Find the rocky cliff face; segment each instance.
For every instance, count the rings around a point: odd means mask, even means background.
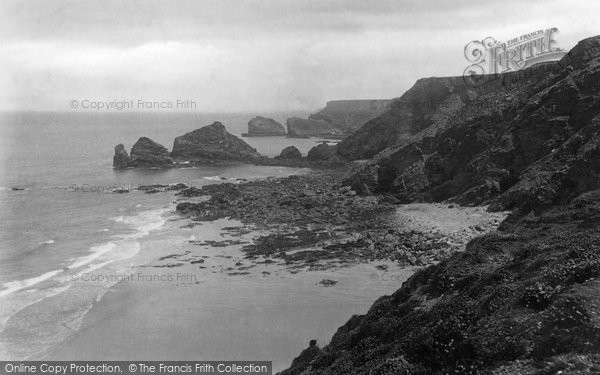
[[[448,118],[469,102],[477,95],[476,91],[467,85],[461,77],[447,77],[445,78],[427,78],[418,80],[413,87],[400,97],[391,101],[387,112],[363,125],[358,131],[339,144],[338,152],[342,156],[351,160],[371,158],[381,151],[387,148],[405,141],[415,134],[431,126],[438,126],[447,122]]]
[[[209,162],[222,160],[241,161],[250,161],[261,156],[256,150],[242,140],[227,132],[225,126],[219,122],[215,122],[212,124],[198,129],[175,138],[173,148],[171,155],[175,160],[182,161],[202,161]]]
[[[302,137],[319,136],[343,136],[343,132],[334,125],[324,120],[309,120],[296,117],[292,117],[287,119],[286,123],[287,127],[287,133],[289,137]]]
[[[370,120],[379,116],[388,110],[391,104],[391,100],[372,99],[374,100],[336,100],[327,102],[326,107],[316,113],[309,116],[310,120],[324,120],[332,124],[347,133],[351,133],[357,130]]]
[[[523,71],[507,74],[476,88],[470,88],[454,79],[447,80],[448,88],[443,90],[437,83],[442,79],[431,79],[427,85],[436,88],[432,94],[423,94],[420,100],[410,102],[413,110],[405,112],[406,105],[400,100],[395,102],[391,111],[365,125],[355,136],[341,143],[337,148],[342,155],[358,146],[364,132],[373,132],[378,147],[363,146],[363,157],[380,149],[386,143],[379,134],[388,134],[389,139],[396,136],[393,146],[381,150],[363,170],[348,180],[349,184],[365,183],[371,191],[388,192],[405,201],[421,200],[428,201],[454,200],[463,204],[477,204],[494,201],[493,208],[498,209],[537,205],[540,201],[549,202],[563,198],[549,192],[558,185],[572,185],[573,195],[591,187],[591,182],[557,174],[565,165],[563,158],[588,160],[590,145],[585,143],[594,138],[594,117],[600,113],[599,84],[600,70],[599,53],[593,54],[588,47],[597,45],[598,37],[582,42],[559,62],[539,64]],[[426,101],[432,102],[429,111],[413,109]],[[457,95],[456,105],[449,108],[445,104],[451,95]],[[553,170],[551,166],[556,158],[562,158],[558,167]],[[424,81],[414,86],[424,86]]]
[[[266,118],[261,116],[257,116],[252,119],[248,122],[248,133],[241,134],[244,136],[281,136],[286,134],[286,130],[282,124],[270,118]]]
[[[283,372],[287,375],[336,374],[589,374],[600,373],[600,261],[598,225],[600,216],[600,36],[581,41],[560,63],[546,63],[490,81],[474,90],[463,106],[441,121],[431,118],[439,112],[436,105],[429,116],[431,124],[379,153],[368,166],[347,181],[353,185],[390,193],[405,200],[441,200],[449,198],[464,204],[492,203],[494,209],[516,209],[500,227],[500,231],[475,238],[465,250],[438,264],[419,271],[391,296],[381,297],[365,315],[354,316],[336,332],[329,345],[309,359]],[[406,117],[388,112],[384,116],[392,116],[370,123],[373,128],[412,128],[415,116]]]

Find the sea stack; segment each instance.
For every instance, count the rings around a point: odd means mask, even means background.
[[[133,145],[131,152],[131,160],[130,165],[134,167],[164,167],[173,165],[173,160],[170,156],[167,148],[147,137],[142,137]]]
[[[224,125],[220,122],[214,122],[214,123],[175,138],[171,157],[178,161],[190,161],[211,163],[221,161],[237,161],[250,162],[262,156],[257,151],[245,142],[227,131]]]
[[[267,118],[262,116],[257,116],[248,121],[248,133],[243,133],[242,136],[248,137],[275,136],[282,136],[286,135],[286,130],[284,126],[280,123],[271,118]]]
[[[131,162],[131,159],[126,150],[123,144],[118,144],[114,149],[115,153],[113,159],[113,167],[116,169],[123,169],[128,168]]]

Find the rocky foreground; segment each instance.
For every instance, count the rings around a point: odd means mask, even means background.
[[[435,263],[462,249],[470,238],[495,228],[503,218],[503,214],[481,214],[472,224],[451,228],[437,227],[427,222],[415,212],[424,212],[422,207],[403,207],[404,211],[398,211],[397,201],[390,197],[358,196],[349,188],[340,184],[348,170],[323,170],[306,174],[277,179],[268,179],[249,182],[219,184],[182,190],[178,194],[184,201],[177,204],[177,211],[199,222],[228,217],[242,221],[246,226],[245,230],[269,230],[242,249],[248,259],[284,260],[292,269],[320,269],[344,266],[351,263],[381,260],[389,260],[404,265],[422,266]],[[457,217],[464,209],[457,207],[439,207],[439,211],[431,210],[423,215],[437,221],[435,216],[445,212],[448,217]]]

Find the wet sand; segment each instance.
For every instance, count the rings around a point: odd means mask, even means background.
[[[144,267],[133,273],[134,278],[120,283],[109,290],[85,317],[81,328],[65,342],[45,354],[48,359],[107,359],[238,360],[272,360],[275,372],[287,367],[299,349],[304,348],[310,339],[317,339],[322,346],[328,342],[337,327],[345,323],[351,315],[364,313],[379,296],[391,293],[400,287],[401,283],[414,272],[414,268],[401,268],[390,262],[363,263],[344,268],[305,272],[291,274],[283,264],[257,265],[249,269],[247,275],[231,275],[226,270],[239,262],[246,263],[239,246],[217,247],[191,245],[182,237],[178,248],[185,251],[192,249],[193,255],[206,256],[204,263],[186,264],[176,267]],[[223,240],[217,228],[238,225],[234,221],[221,220],[189,229],[195,238]],[[145,242],[141,251],[155,252],[148,247],[173,248],[172,237],[163,243],[159,241]],[[173,281],[147,281],[147,277],[162,276],[166,280],[170,274]],[[337,284],[327,287],[318,284],[323,279],[336,280]],[[374,267],[385,263],[389,269],[383,272]],[[178,264],[174,257],[163,264]],[[145,276],[139,281],[138,272]],[[182,275],[178,282],[177,274]]]
[[[364,207],[376,210],[380,205],[375,197],[360,198],[335,190],[305,197],[292,188],[308,190],[304,183],[312,178],[290,179],[290,184],[280,188],[280,200],[300,195],[305,205],[313,200],[322,200],[316,207],[334,201],[329,210],[312,209],[310,213],[329,225],[338,220],[339,235],[319,237],[323,225],[315,226],[304,216],[294,221],[308,228],[301,232],[276,223],[285,215],[292,217],[296,209],[287,205],[274,205],[267,199],[264,204],[266,211],[261,211],[262,200],[256,201],[254,210],[264,218],[258,226],[248,217],[240,221],[225,218],[196,221],[181,217],[173,219],[162,230],[143,240],[140,254],[148,261],[131,269],[129,278],[113,286],[86,315],[79,329],[66,340],[43,355],[45,359],[121,360],[272,360],[274,372],[286,368],[311,339],[316,339],[322,347],[327,344],[337,328],[355,314],[364,314],[378,297],[395,292],[417,269],[404,260],[407,254],[421,265],[434,262],[462,249],[471,237],[494,230],[505,214],[487,212],[483,207],[465,208],[441,204],[386,205],[385,220],[351,221],[352,210],[361,211]],[[237,210],[246,197],[259,200],[264,187],[259,184],[256,191],[228,193],[228,205],[218,204],[217,217]],[[260,250],[256,244],[260,240],[273,246],[273,251]],[[199,202],[207,202],[205,196],[190,199]],[[308,253],[296,258],[298,252]],[[345,202],[352,202],[351,210]],[[189,201],[190,197],[178,199]]]

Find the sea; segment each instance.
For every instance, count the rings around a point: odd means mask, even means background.
[[[355,272],[345,270],[337,278],[347,280],[346,286],[335,292],[322,288],[315,292],[315,281],[327,275],[296,276],[284,273],[269,279],[261,272],[261,277],[232,279],[214,271],[201,273],[195,291],[178,289],[177,293],[145,283],[125,286],[122,276],[175,251],[188,251],[190,240],[208,239],[218,228],[209,225],[194,232],[174,210],[176,198],[172,192],[149,194],[134,189],[139,185],[184,183],[193,186],[305,173],[303,169],[245,165],[215,166],[174,169],[112,169],[114,146],[122,142],[128,151],[139,137],[146,136],[171,149],[174,137],[220,120],[231,133],[239,136],[247,130],[247,122],[259,113],[222,114],[143,112],[6,112],[0,114],[0,360],[49,359],[85,359],[96,360],[127,359],[135,353],[136,359],[210,359],[205,355],[228,352],[218,359],[242,359],[273,360],[275,369],[281,369],[307,345],[311,332],[325,342],[352,313],[364,313],[377,296],[395,290],[399,284],[368,284],[368,269],[360,269],[365,279],[357,279]],[[158,300],[198,298],[192,306],[212,306],[212,314],[204,315],[182,307],[178,321],[155,321],[160,317],[174,315],[166,306],[147,306],[143,303],[122,307],[123,300],[136,300],[152,291]],[[276,156],[285,146],[294,145],[304,154],[322,139],[265,138],[242,138],[264,156]],[[181,338],[169,337],[169,333],[186,335],[191,321],[214,330],[210,340],[219,351],[202,353],[198,348],[207,344],[201,335]],[[252,296],[253,290],[261,290],[258,302],[273,315],[250,324],[239,316],[260,319],[266,310],[245,309],[249,301],[232,299],[232,295]],[[125,328],[137,326],[139,331],[129,334],[122,349],[109,338],[94,340],[104,334],[121,335]],[[307,113],[261,113],[284,123],[289,116],[307,117]],[[81,282],[84,275],[114,275],[99,282]],[[224,305],[237,322],[220,322]],[[240,254],[239,249],[225,249],[230,258]],[[126,189],[131,193],[115,194],[114,189]],[[264,345],[256,352],[257,336]],[[321,306],[322,316],[310,306]],[[175,342],[183,342],[187,350],[178,347]],[[106,297],[109,292],[122,297]],[[244,331],[242,339],[234,333]],[[303,308],[296,305],[303,298]]]

